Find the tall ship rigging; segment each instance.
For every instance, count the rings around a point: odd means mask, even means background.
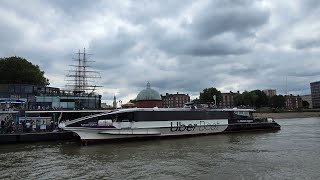
[[[91,54],[86,53],[85,47],[82,53],[79,49],[79,52],[75,54],[77,57],[73,60],[77,63],[68,66],[72,66],[72,70],[69,70],[67,75],[66,76],[66,82],[67,80],[66,89],[67,89],[71,91],[75,94],[94,94],[97,87],[102,87],[95,84],[95,79],[101,78],[99,72],[94,70],[91,70],[91,64],[89,63],[95,62],[88,59]]]

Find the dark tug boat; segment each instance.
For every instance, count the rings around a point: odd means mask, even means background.
[[[230,132],[249,131],[268,130],[280,130],[281,128],[281,126],[271,118],[258,118],[250,120],[248,122],[244,122],[241,120],[229,119],[229,124],[227,128],[224,132]]]
[[[120,109],[114,111],[98,114],[82,117],[65,123],[62,128],[74,132],[80,136],[81,140],[85,142],[90,141],[109,140],[154,137],[183,136],[237,132],[249,131],[272,130],[280,130],[281,126],[271,118],[254,118],[252,113],[256,110],[250,109],[209,109],[211,108],[202,109],[196,108],[192,105],[185,108],[142,108]]]

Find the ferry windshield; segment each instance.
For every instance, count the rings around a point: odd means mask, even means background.
[[[109,119],[113,121],[113,122],[117,122],[126,121],[126,120],[132,122],[130,121],[134,121],[134,116],[133,112],[129,112],[131,113],[121,113],[109,114],[101,116],[98,117],[98,120],[105,120]],[[92,117],[91,119],[93,119]]]
[[[131,122],[134,121],[134,115],[131,111],[131,113],[118,113],[116,117],[116,121],[120,121],[119,122],[123,121],[127,121]]]
[[[235,114],[240,116],[247,117],[252,117],[252,112],[246,111],[234,111]]]

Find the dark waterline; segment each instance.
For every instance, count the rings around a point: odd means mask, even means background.
[[[267,132],[224,134],[173,139],[166,139],[103,144],[88,146],[80,146],[80,142],[56,142],[10,145],[0,145],[0,179],[320,179],[320,118],[307,118],[303,119],[288,119],[278,120],[283,129],[276,132]]]

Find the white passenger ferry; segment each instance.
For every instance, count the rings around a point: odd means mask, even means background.
[[[148,137],[177,136],[204,134],[210,134],[230,132],[241,131],[270,130],[279,130],[281,126],[270,118],[266,119],[255,119],[252,114],[255,111],[251,109],[215,109],[173,108],[133,108],[131,109],[121,109],[105,113],[97,114],[84,117],[73,120],[66,123],[63,129],[72,131],[79,135],[82,141],[94,141],[101,140],[122,139]]]

